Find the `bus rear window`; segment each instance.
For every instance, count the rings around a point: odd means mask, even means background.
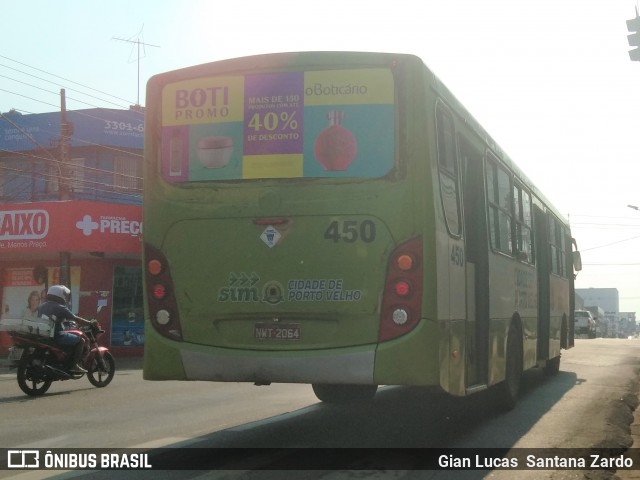
[[[191,182],[273,178],[380,177],[386,175],[394,165],[395,139],[394,85],[391,70],[377,69],[336,70],[258,74],[190,79],[165,85],[162,91],[162,138],[161,157],[163,178],[171,182]]]

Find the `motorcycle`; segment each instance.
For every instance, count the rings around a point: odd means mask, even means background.
[[[40,396],[47,392],[54,381],[75,380],[82,378],[86,373],[70,372],[73,360],[73,347],[63,347],[58,345],[51,339],[20,332],[9,332],[14,344],[9,353],[10,368],[17,368],[17,381],[20,388],[25,394],[32,396]],[[115,372],[115,361],[108,348],[99,345],[97,339],[105,332],[95,320],[91,325],[78,327],[75,322],[68,322],[65,326],[65,330],[80,336],[84,346],[81,365],[87,370],[86,374],[90,383],[96,387],[101,388],[107,386],[113,379]]]

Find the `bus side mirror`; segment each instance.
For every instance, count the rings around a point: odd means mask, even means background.
[[[580,271],[582,270],[582,266],[581,255],[579,251],[574,251],[572,252],[573,260],[573,267],[576,272]]]

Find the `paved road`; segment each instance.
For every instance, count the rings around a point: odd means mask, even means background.
[[[20,392],[12,375],[0,375],[0,422],[2,426],[0,445],[13,448],[34,446],[48,448],[87,446],[100,447],[141,447],[182,446],[199,447],[204,454],[224,448],[284,448],[284,455],[291,459],[292,447],[331,448],[355,447],[370,448],[457,448],[626,447],[634,440],[629,430],[637,400],[638,370],[640,366],[640,340],[577,340],[577,347],[564,354],[560,374],[548,380],[537,370],[526,375],[522,400],[512,412],[502,413],[493,410],[489,394],[463,399],[454,399],[421,388],[383,387],[373,402],[346,406],[319,404],[306,385],[276,385],[261,387],[243,384],[214,384],[202,382],[143,382],[139,369],[120,369],[112,385],[102,390],[91,387],[86,380],[59,383],[43,398],[29,399]],[[492,478],[548,478],[556,480],[585,477],[582,471],[451,471],[427,472],[413,470],[410,462],[403,471],[369,469],[378,460],[368,455],[352,472],[299,471],[293,476],[271,471],[175,472],[154,472],[147,478],[252,478],[268,480],[283,478],[324,479],[361,477],[418,479],[427,478]],[[93,472],[85,478],[111,478],[115,472]],[[589,472],[590,478],[608,478],[609,472]],[[118,478],[142,478],[141,471],[127,477],[126,472],[118,472]],[[250,459],[258,465],[274,461],[257,456]],[[38,421],[25,423],[24,416],[26,410]],[[624,479],[637,472],[618,472]]]

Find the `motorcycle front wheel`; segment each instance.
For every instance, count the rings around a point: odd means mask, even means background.
[[[111,352],[104,352],[103,357],[103,363],[98,355],[94,356],[88,368],[87,377],[90,383],[96,387],[101,388],[107,386],[113,379],[115,372],[115,362]]]
[[[34,356],[29,356],[22,361],[18,367],[17,374],[17,381],[20,388],[24,393],[30,396],[40,396],[47,392],[52,383],[52,380],[46,376],[46,371],[41,359]]]

